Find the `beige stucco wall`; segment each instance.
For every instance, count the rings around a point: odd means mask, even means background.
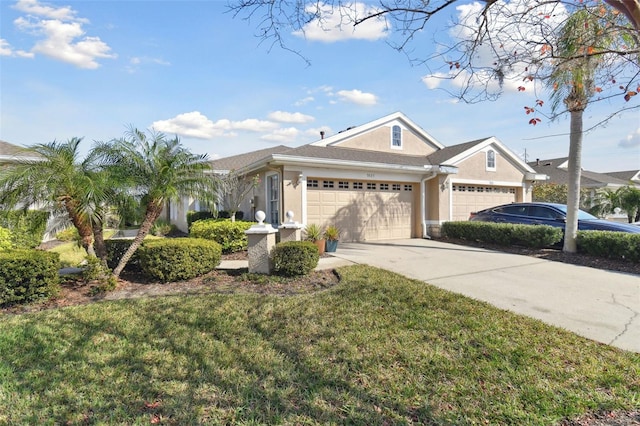
[[[357,136],[340,143],[339,146],[342,147],[368,150],[398,154],[415,155],[428,155],[434,152],[436,149],[424,141],[417,135],[409,130],[404,128],[402,130],[402,149],[391,148],[391,139],[392,131],[390,126],[385,126]]]
[[[490,171],[486,169],[486,152],[479,152],[465,159],[456,165],[458,168],[458,174],[453,177],[457,180],[464,179],[503,182],[522,182],[524,177],[522,172],[507,158],[501,155],[499,151],[495,150],[496,154],[496,171]]]
[[[282,199],[284,203],[280,221],[284,222],[287,220],[285,215],[287,211],[291,210],[294,214],[293,221],[302,222],[302,189],[305,184],[306,186],[306,181],[301,180],[299,176],[301,172],[298,170],[285,170],[283,173],[283,195]]]

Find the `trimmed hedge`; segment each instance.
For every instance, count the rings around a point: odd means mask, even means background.
[[[189,236],[193,238],[202,238],[215,241],[221,245],[222,252],[226,254],[246,250],[248,246],[248,239],[245,233],[255,222],[238,221],[232,222],[227,219],[217,220],[216,218],[196,221],[192,225],[189,232]]]
[[[197,221],[209,219],[215,219],[215,217],[213,213],[209,211],[188,211],[187,214],[187,224],[189,229],[190,229],[193,223]]]
[[[47,221],[49,217],[49,212],[32,210],[24,211],[21,210],[17,211],[8,211],[0,212],[0,226],[9,229],[12,233],[13,246],[20,249],[35,248],[41,244],[46,230]]]
[[[0,251],[8,250],[12,248],[13,246],[13,240],[11,231],[5,228],[1,227],[0,228]]]
[[[19,302],[30,302],[38,299],[51,297],[59,292],[59,255],[56,253],[37,250],[9,250],[0,252],[0,305]]]
[[[286,276],[290,276],[307,275],[317,267],[319,260],[319,253],[318,248],[314,243],[307,241],[290,241],[276,244],[271,254],[271,258],[275,273]]]
[[[165,239],[145,241],[144,245],[138,249],[140,266],[145,275],[163,282],[185,280],[205,274],[213,270],[221,263],[221,246],[214,241],[192,238],[170,238]]]
[[[563,231],[561,228],[544,225],[530,225],[508,224],[488,222],[460,221],[462,222],[447,222],[443,223],[442,228],[443,235],[450,238],[458,238],[473,241],[477,241],[502,245],[515,245],[533,248],[541,248],[555,245],[562,241],[563,235]]]
[[[577,247],[578,251],[594,256],[622,260],[633,262],[640,262],[640,234],[636,234],[619,232],[597,231],[579,231],[577,235]]]
[[[105,240],[105,244],[107,252],[107,265],[111,270],[115,269],[120,260],[132,243],[133,239],[109,239]],[[141,272],[139,261],[139,248],[133,255],[125,267],[125,271],[132,272]],[[145,241],[143,245],[147,242]]]

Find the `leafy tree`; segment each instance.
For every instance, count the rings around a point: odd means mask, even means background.
[[[549,183],[535,183],[533,186],[532,199],[533,201],[565,204],[567,199],[568,189],[568,185]],[[580,205],[582,209],[587,210],[590,208],[591,201],[588,188],[581,188],[580,195]]]
[[[79,146],[83,138],[73,138],[65,142],[53,142],[35,145],[24,150],[25,154],[30,154],[23,159],[8,165],[0,171],[0,205],[5,209],[21,208],[26,210],[31,207],[48,210],[54,214],[63,213],[77,230],[80,237],[80,243],[90,256],[95,256],[94,245],[94,231],[97,231],[97,246],[103,245],[101,225],[103,212],[102,208],[108,200],[111,184],[106,175],[96,169],[91,157],[80,160]]]
[[[636,187],[632,186],[626,186],[621,188],[620,201],[620,205],[623,210],[626,211],[629,223],[636,221],[640,221],[640,189]]]
[[[225,175],[221,176],[218,183],[219,187],[220,199],[222,201],[224,210],[228,211],[232,222],[235,222],[236,214],[241,204],[249,193],[258,185],[260,180],[258,175],[251,177],[245,174],[241,174],[234,170],[232,170]]]
[[[136,197],[142,203],[144,214],[139,230],[131,245],[123,255],[113,272],[114,277],[118,277],[131,257],[138,248],[160,215],[166,202],[172,200],[177,200],[180,196],[199,195],[211,190],[213,179],[205,173],[209,168],[207,155],[194,155],[182,145],[177,137],[169,139],[164,134],[152,131],[148,134],[132,127],[122,138],[105,143],[98,143],[94,148],[94,153],[105,168],[117,178],[128,195]]]
[[[593,200],[593,205],[589,211],[593,214],[602,217],[610,213],[614,212],[616,208],[621,208],[621,203],[620,199],[622,187],[621,187],[614,190],[610,188],[602,188],[597,190]]]

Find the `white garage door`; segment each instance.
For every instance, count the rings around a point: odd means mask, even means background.
[[[307,223],[313,223],[325,226],[333,224],[341,230],[341,241],[365,241],[402,238],[411,238],[414,227],[414,203],[417,187],[412,183],[378,182],[331,180],[307,178]]]
[[[455,221],[465,221],[469,219],[470,213],[490,207],[515,202],[517,201],[517,189],[513,187],[470,185],[455,184],[452,186],[453,192],[453,212],[452,219]]]

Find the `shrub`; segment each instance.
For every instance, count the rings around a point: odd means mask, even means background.
[[[198,221],[193,223],[190,230],[190,237],[207,239],[215,241],[221,245],[223,253],[229,253],[246,250],[248,246],[248,239],[245,233],[252,225],[252,222],[223,220],[208,219]]]
[[[120,260],[131,244],[133,240],[131,239],[111,239],[105,240],[105,244],[107,251],[107,266],[112,270],[116,267]],[[139,248],[133,255],[125,267],[125,270],[129,272],[140,272],[139,258],[138,256]]]
[[[13,247],[13,242],[12,235],[11,231],[5,228],[1,227],[0,228],[0,251],[2,251],[10,249]]]
[[[187,213],[187,220],[188,228],[190,229],[192,224],[197,221],[201,220],[210,219],[215,219],[215,217],[213,213],[209,211],[190,211],[188,212]]]
[[[214,241],[194,238],[176,238],[172,239],[151,240],[146,242],[139,250],[140,267],[145,275],[163,282],[184,280],[196,277],[212,271],[221,263],[221,246]]]
[[[442,227],[442,231],[445,236],[451,238],[457,238],[472,241],[477,241],[501,245],[518,245],[533,248],[539,248],[551,246],[556,244],[562,240],[563,232],[561,228],[554,227],[546,225],[529,225],[507,224],[487,222],[479,222],[464,221],[460,222],[445,222]]]
[[[640,234],[635,234],[619,232],[595,231],[579,231],[577,237],[577,247],[578,251],[591,255],[601,257],[624,260],[632,262],[636,262],[640,261]]]
[[[59,290],[59,257],[57,253],[35,250],[9,250],[0,252],[0,305],[9,303],[28,302],[43,298],[48,298],[56,294]]]
[[[79,241],[80,238],[77,229],[74,227],[70,227],[66,229],[61,231],[56,234],[56,238],[57,240],[66,242],[73,241]]]
[[[13,246],[19,248],[35,248],[41,244],[46,229],[47,221],[49,217],[49,212],[32,210],[24,211],[8,211],[0,212],[0,226],[9,229],[12,233]]]
[[[151,235],[160,237],[164,237],[170,233],[175,229],[175,225],[172,224],[165,220],[156,220],[152,227],[150,231]]]
[[[286,276],[306,275],[312,271],[317,267],[319,259],[318,247],[311,242],[305,241],[291,241],[277,244],[272,251],[271,258],[274,268],[274,272]]]

